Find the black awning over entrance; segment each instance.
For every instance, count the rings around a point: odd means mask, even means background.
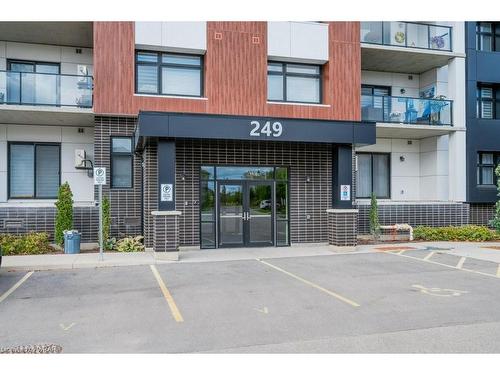
[[[142,149],[146,142],[147,138],[193,138],[218,139],[296,142],[311,142],[337,144],[368,145],[376,143],[376,129],[375,122],[340,121],[298,119],[251,116],[218,115],[159,112],[140,112],[135,137],[136,149]]]

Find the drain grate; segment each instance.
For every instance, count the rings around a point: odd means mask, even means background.
[[[0,354],[57,354],[62,352],[62,346],[54,344],[33,344],[35,345],[17,346],[6,348],[0,347]]]

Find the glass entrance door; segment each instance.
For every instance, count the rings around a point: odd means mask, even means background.
[[[247,186],[246,193],[248,206],[246,210],[246,224],[248,228],[247,235],[247,246],[271,246],[274,244],[273,233],[273,208],[274,206],[271,182],[247,182]]]
[[[219,246],[224,246],[228,247],[235,246],[244,246],[244,231],[243,227],[245,215],[244,207],[243,182],[232,182],[230,183],[220,183],[218,191],[219,193]]]
[[[274,205],[273,196],[273,186],[272,182],[236,181],[230,182],[222,182],[218,183],[219,200],[219,247],[226,247],[251,246],[270,246],[274,245],[273,210]]]
[[[288,168],[281,166],[251,166],[201,165],[200,170],[200,245],[202,249],[225,247],[262,246],[290,246],[289,225],[290,219],[289,215],[288,174]]]

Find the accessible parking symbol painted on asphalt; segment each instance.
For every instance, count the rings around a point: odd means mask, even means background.
[[[420,290],[420,292],[426,294],[434,296],[443,297],[457,297],[467,293],[469,292],[465,291],[450,289],[436,288],[438,287],[429,288],[419,285],[412,285],[413,288]]]

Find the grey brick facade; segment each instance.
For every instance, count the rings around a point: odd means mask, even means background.
[[[21,234],[35,231],[38,232],[45,232],[49,234],[51,240],[53,241],[55,217],[56,212],[55,207],[41,207],[27,206],[25,207],[21,206],[12,206],[0,208],[0,233]],[[88,207],[80,207],[76,206],[73,215],[74,229],[78,230],[82,235],[81,242],[98,242],[98,208],[90,206]]]
[[[142,177],[141,158],[134,155],[133,168],[133,187],[128,189],[117,189],[110,186],[111,178],[110,151],[111,137],[116,136],[133,136],[137,118],[133,117],[106,117],[96,116],[95,123],[94,140],[95,138],[94,151],[95,157],[94,166],[106,167],[108,172],[106,185],[103,186],[103,193],[109,197],[110,201],[111,223],[111,236],[119,238],[128,235],[138,235],[142,233]]]
[[[469,223],[469,205],[462,203],[440,203],[418,204],[382,204],[379,202],[378,208],[379,220],[381,225],[392,225],[398,223],[406,223],[412,226],[454,226],[465,225]],[[370,204],[359,204],[355,207],[359,209],[358,220],[358,234],[369,234],[369,214]]]

